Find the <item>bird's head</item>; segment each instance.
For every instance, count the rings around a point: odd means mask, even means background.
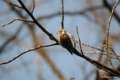
[[[62,30],[59,30],[57,34],[59,35],[63,35],[67,33],[66,32],[65,29],[60,29]]]

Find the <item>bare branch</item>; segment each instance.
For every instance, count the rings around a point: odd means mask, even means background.
[[[101,51],[105,51],[103,50],[98,48],[87,44],[81,43],[82,45],[90,47],[94,49],[100,50]],[[74,36],[70,35],[72,34],[66,33],[70,36],[71,36],[71,37],[73,40],[74,41],[79,44],[80,44],[74,37]]]
[[[16,56],[8,61],[4,62],[1,62],[0,65],[10,63],[11,62],[22,55],[30,51],[32,51],[43,47],[47,47],[55,45],[59,45],[56,43],[52,44],[51,44],[39,46],[35,47],[37,48],[32,48],[21,53]]]
[[[8,0],[5,1],[9,3],[8,4],[15,6],[19,8],[23,8],[22,7],[15,4],[14,4]]]
[[[25,19],[16,18],[14,19],[13,20],[8,22],[8,23],[5,24],[0,26],[1,27],[3,27],[12,23],[17,20],[20,21],[30,22],[33,23],[33,21]]]
[[[82,45],[90,47],[94,49],[100,50],[101,51],[105,51],[101,49],[90,45],[88,44],[81,43]],[[77,42],[78,44],[80,43],[78,42]]]
[[[100,50],[101,51],[105,51],[103,50],[98,48],[87,44],[81,43],[82,45],[90,47],[94,49]],[[80,44],[74,37],[74,36],[70,35],[72,34],[66,33],[70,36],[71,36],[71,37],[76,43]]]
[[[62,17],[61,26],[63,30],[64,28],[64,1],[62,0]]]
[[[112,17],[112,16],[117,5],[120,0],[118,0],[114,6],[112,10],[108,24],[106,35],[106,54],[111,66],[112,66],[113,69],[115,69],[114,66],[113,66],[111,61],[108,55],[108,42],[109,30],[110,24]]]
[[[112,51],[113,52],[112,55],[113,53],[120,62],[119,55],[117,55],[113,49],[114,48],[112,48],[109,46],[108,46]],[[101,47],[105,47],[107,45],[101,45]],[[108,53],[109,53],[109,52],[108,51]],[[109,55],[108,54],[108,56],[109,56]]]
[[[83,55],[84,55],[82,50],[81,43],[78,31],[78,27],[76,25],[76,30],[79,41],[80,50],[82,54]]]
[[[89,52],[82,52],[85,54],[98,54],[107,55],[105,53],[92,51],[87,51]],[[109,57],[115,59],[119,59],[115,57],[109,55]],[[116,55],[119,57],[120,57],[120,55]]]
[[[35,4],[34,0],[33,1],[33,8],[31,12],[31,15],[33,13],[35,6]]]

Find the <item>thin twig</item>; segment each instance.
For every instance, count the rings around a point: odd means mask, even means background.
[[[9,3],[8,4],[15,6],[19,8],[23,8],[22,7],[15,4],[14,4],[8,0],[5,1]]]
[[[79,41],[79,44],[80,50],[82,54],[83,55],[84,55],[82,50],[81,43],[78,31],[78,27],[76,25],[76,30]]]
[[[30,51],[32,51],[43,47],[47,47],[55,45],[59,45],[56,43],[52,44],[51,44],[39,46],[35,47],[37,48],[32,48],[21,53],[16,56],[8,61],[4,62],[1,62],[0,65],[10,63],[11,62],[22,55]]]
[[[8,22],[8,23],[5,24],[0,26],[1,27],[3,27],[12,23],[17,20],[20,21],[30,22],[33,23],[33,21],[26,19],[14,18],[16,19],[12,19],[14,20]]]
[[[87,44],[81,43],[82,45],[90,47],[101,51],[105,51],[103,50],[98,48]],[[71,37],[76,43],[80,44],[74,37],[74,36],[70,35],[72,34],[66,33],[70,36],[71,36]]]
[[[108,24],[106,35],[106,54],[111,66],[112,66],[113,69],[115,69],[114,66],[113,66],[111,61],[108,55],[108,40],[109,32],[110,24],[112,17],[112,16],[117,5],[120,0],[118,0],[114,6],[112,10]]]
[[[98,54],[107,55],[105,53],[92,51],[87,51],[89,52],[82,52],[85,54]],[[117,58],[109,55],[110,58],[117,59]],[[119,55],[116,56],[120,57]]]
[[[64,1],[62,0],[62,19],[61,24],[63,30],[64,28]]]
[[[92,46],[88,44],[81,43],[82,45],[90,47],[94,49],[101,50],[99,51],[103,51],[105,50]],[[78,44],[80,43],[78,42],[77,42]]]
[[[32,14],[35,8],[35,4],[34,0],[33,1],[33,8],[31,12],[31,14]]]
[[[105,50],[92,46],[87,44],[81,43],[82,45],[90,47],[94,49],[98,49],[97,50],[106,52]],[[91,51],[87,52],[83,52],[84,54],[91,53],[102,54],[106,55],[104,53],[98,52]],[[73,41],[74,43],[74,41],[79,44],[80,44],[74,37],[74,36],[70,35],[72,34],[66,33],[70,36],[71,36],[71,37]],[[110,54],[120,57],[120,55],[115,55],[115,53],[113,52],[108,52]],[[117,59],[114,57],[110,56],[110,58],[112,58]],[[100,47],[103,47],[103,45],[100,45]],[[108,45],[108,47],[109,47],[109,46]]]
[[[74,44],[74,48],[76,48],[76,42],[74,38],[74,36],[71,36],[72,39]],[[68,34],[69,34],[69,33],[68,32]]]
[[[119,55],[116,54],[112,47],[108,46],[112,51],[113,53],[120,62]],[[101,47],[105,47],[107,45],[101,45]]]
[[[112,48],[110,48],[116,57],[119,61],[120,62],[119,56],[118,56]]]

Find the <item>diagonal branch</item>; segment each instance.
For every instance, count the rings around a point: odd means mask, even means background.
[[[21,5],[23,8],[29,15],[33,20],[36,25],[49,36],[50,39],[55,41],[58,42],[58,40],[50,33],[40,24],[38,22],[35,18],[28,10],[22,2],[21,0],[18,0]]]
[[[43,47],[47,47],[57,45],[59,44],[55,43],[54,44],[50,44],[46,45],[38,46],[36,48],[32,48],[21,53],[16,56],[8,61],[4,62],[1,62],[0,65],[10,63],[11,62],[22,55],[30,51],[32,51]]]
[[[21,21],[29,22],[33,23],[33,21],[26,19],[14,18],[16,19],[12,19],[14,20],[8,22],[8,23],[5,24],[0,26],[1,27],[3,27],[12,23],[15,21],[18,21],[16,20]]]

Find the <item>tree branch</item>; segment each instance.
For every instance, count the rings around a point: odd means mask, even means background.
[[[38,23],[38,22],[34,17],[28,10],[22,2],[21,0],[18,0],[21,5],[23,8],[29,15],[33,20],[36,25],[49,36],[50,39],[55,41],[58,42],[58,40],[50,33],[44,28],[43,27],[42,25]]]
[[[63,30],[64,28],[64,0],[61,0],[62,4],[62,17],[61,26]]]
[[[52,44],[51,44],[39,46],[35,47],[37,48],[32,48],[21,53],[16,56],[8,61],[4,62],[1,62],[0,65],[10,63],[11,62],[22,55],[30,51],[32,51],[43,47],[47,47],[55,45],[59,45],[56,43]]]

